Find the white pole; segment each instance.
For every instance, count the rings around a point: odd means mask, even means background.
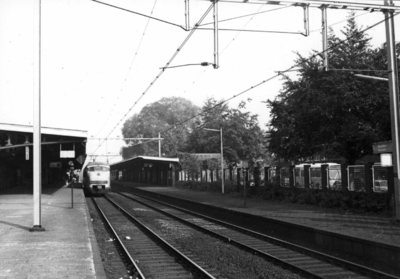
[[[327,9],[326,7],[322,7],[322,34],[323,52],[324,59],[323,64],[325,72],[326,71],[328,71],[328,50],[327,52],[328,46],[328,34],[327,15]]]
[[[391,104],[391,130],[392,134],[393,158],[394,186],[395,217],[397,221],[400,221],[400,190],[399,188],[400,184],[399,180],[400,168],[400,160],[399,125],[399,109],[398,105],[399,99],[399,88],[396,55],[394,25],[393,11],[385,11],[385,19],[387,47],[388,71],[390,100]],[[385,5],[393,5],[393,0],[384,0]]]
[[[185,0],[185,22],[186,30],[189,30],[190,26],[190,19],[189,15],[190,17],[189,10],[189,0]]]
[[[220,129],[221,139],[221,173],[222,189],[222,194],[224,194],[224,176],[223,159],[223,141],[222,132],[222,128]]]
[[[214,66],[213,64],[214,69],[218,69],[219,67],[219,41],[218,37],[219,33],[218,28],[218,0],[214,0],[214,11],[213,15],[214,21]]]
[[[106,141],[106,151],[107,165],[109,163],[108,152],[108,146],[107,137],[105,141]]]
[[[158,141],[159,153],[159,157],[163,157],[161,155],[161,137],[159,132],[158,136],[159,140]]]
[[[34,28],[34,55],[33,59],[34,73],[33,106],[33,172],[34,181],[33,198],[34,210],[33,227],[30,231],[45,231],[41,226],[41,0],[34,0],[34,14],[33,16],[34,20],[33,24]]]

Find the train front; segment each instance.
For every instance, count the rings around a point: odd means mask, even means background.
[[[85,190],[93,194],[105,194],[105,193],[110,191],[111,190],[110,183],[110,167],[105,165],[90,165],[92,166],[88,166],[85,170],[84,177],[84,184]]]

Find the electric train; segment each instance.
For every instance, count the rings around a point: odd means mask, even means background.
[[[111,190],[110,177],[110,168],[109,164],[101,162],[92,162],[87,164],[83,171],[83,184],[84,190],[86,194],[99,194],[103,195]]]

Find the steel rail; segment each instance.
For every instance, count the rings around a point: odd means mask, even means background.
[[[240,242],[202,227],[180,218],[174,215],[156,208],[148,204],[142,202],[131,197],[125,195],[119,192],[115,192],[129,199],[133,200],[150,208],[164,214],[198,230],[200,230],[208,234],[235,245],[240,248],[244,249],[253,253],[264,257],[271,261],[279,264],[280,265],[295,271],[298,273],[317,279],[322,279],[326,278],[317,275],[309,271],[295,265],[293,265],[270,254],[251,247]],[[170,207],[172,206],[158,201],[154,201]],[[173,205],[172,208],[176,208]]]
[[[139,274],[142,279],[144,279],[146,278],[139,267],[131,256],[129,252],[116,232],[106,216],[97,203],[93,197],[91,197],[92,201],[100,213],[103,219],[104,220],[105,220],[107,225],[110,229],[117,240],[119,245],[121,246],[126,256]]]
[[[389,279],[397,279],[399,277],[364,266],[348,261],[323,253],[285,241],[251,230],[238,226],[207,216],[182,208],[144,196],[137,193],[133,194],[149,200],[172,208],[217,223],[225,226],[239,232],[255,236],[255,237],[301,253],[318,258],[329,263],[334,263],[349,270],[364,274],[378,278]],[[191,224],[193,226],[198,226],[194,224],[168,213],[163,211],[116,191],[119,194],[155,209],[173,218],[178,219],[185,223]],[[235,242],[232,239],[221,236],[231,242]],[[263,252],[256,249],[258,253],[263,254],[266,252]],[[202,230],[208,230],[201,227],[198,227]],[[211,232],[211,233],[219,235],[217,233]],[[239,246],[244,244],[238,243]],[[281,262],[283,260],[277,259]],[[313,273],[312,276],[316,276]]]
[[[170,244],[156,233],[133,216],[123,208],[120,206],[114,201],[108,197],[105,196],[105,199],[108,201],[115,207],[119,210],[132,221],[139,225],[142,228],[167,247],[180,257],[180,258],[185,260],[188,264],[203,276],[206,278],[215,279],[217,279],[209,273],[204,269],[189,258],[172,245]]]

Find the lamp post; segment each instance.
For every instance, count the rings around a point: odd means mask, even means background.
[[[218,130],[219,129],[215,129],[203,128],[204,130],[220,132],[221,148],[221,173],[222,189],[222,194],[224,194],[224,177],[223,160],[223,143],[222,132],[222,128]]]

